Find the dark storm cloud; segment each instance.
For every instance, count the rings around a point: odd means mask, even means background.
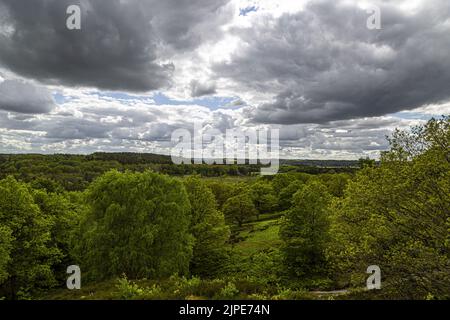
[[[191,93],[191,97],[200,97],[210,95],[212,95],[216,93],[216,88],[215,84],[211,83],[201,83],[197,80],[193,80],[190,84]]]
[[[7,80],[0,83],[0,109],[25,114],[37,114],[50,112],[55,106],[55,104],[51,94],[47,89],[35,86],[31,84],[15,80]]]
[[[226,6],[231,0],[150,0],[143,0],[150,4],[150,11],[155,13],[152,21],[152,25],[161,39],[177,51],[181,51],[192,50],[207,41],[211,40],[215,41],[221,37],[222,32],[220,27],[231,20],[234,12],[232,6]]]
[[[218,77],[231,78],[240,85],[257,91],[271,93],[274,99],[257,107],[247,109],[247,115],[257,122],[286,124],[303,123],[325,123],[329,121],[378,116],[419,107],[423,105],[443,102],[450,99],[449,85],[450,81],[450,2],[446,0],[436,0],[426,1],[418,13],[414,14],[399,9],[395,1],[381,1],[382,30],[368,30],[367,23],[368,13],[354,4],[346,4],[342,1],[312,1],[301,13],[285,14],[278,18],[266,17],[250,28],[235,29],[235,33],[241,37],[244,45],[233,54],[231,61],[214,67]]]
[[[135,91],[146,91],[170,86],[174,67],[166,53],[193,49],[211,37],[217,37],[220,25],[230,18],[223,6],[230,0],[195,1],[157,0],[57,0],[36,1],[22,0],[0,0],[0,64],[21,75],[47,82],[66,85],[89,86],[105,89]],[[74,4],[82,7],[82,15],[81,30],[70,30],[66,29],[67,7]]]

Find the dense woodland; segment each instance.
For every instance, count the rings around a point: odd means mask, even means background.
[[[381,161],[318,163],[287,161],[276,176],[258,177],[259,166],[215,165],[173,165],[168,157],[155,155],[99,153],[87,156],[63,155],[0,155],[0,298],[13,299],[450,299],[450,117],[443,117],[407,131],[397,131],[389,138],[390,150],[381,154]],[[82,271],[82,290],[66,290],[66,267],[78,264]],[[376,264],[382,269],[382,289],[366,291],[367,268]]]

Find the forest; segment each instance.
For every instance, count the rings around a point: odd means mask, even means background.
[[[267,300],[334,299],[450,299],[450,117],[444,116],[408,130],[397,130],[388,138],[390,146],[376,161],[368,159],[352,162],[327,162],[284,161],[277,175],[260,177],[258,165],[173,165],[169,157],[147,154],[98,153],[90,155],[0,155],[0,299],[234,299]],[[81,290],[69,290],[66,286],[67,266],[78,265],[81,271]],[[381,271],[381,289],[366,290],[367,267],[377,265]]]

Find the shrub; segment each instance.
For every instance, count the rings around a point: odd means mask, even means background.
[[[226,286],[220,290],[220,291],[215,297],[216,299],[221,300],[229,300],[233,299],[237,297],[239,293],[239,290],[237,289],[235,284],[231,282],[228,282]]]

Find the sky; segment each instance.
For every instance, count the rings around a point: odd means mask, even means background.
[[[450,113],[450,2],[446,0],[295,0],[4,0],[0,0],[0,153],[49,153],[146,152],[168,154],[173,146],[171,135],[176,129],[191,129],[195,121],[224,133],[227,129],[256,130],[280,129],[280,155],[284,158],[320,159],[357,159],[361,157],[377,158],[380,152],[388,147],[386,138],[395,128],[404,129]],[[81,30],[68,30],[66,23],[69,16],[66,11],[71,4],[81,7]],[[380,8],[380,29],[369,28],[367,22],[373,15],[373,7]]]

